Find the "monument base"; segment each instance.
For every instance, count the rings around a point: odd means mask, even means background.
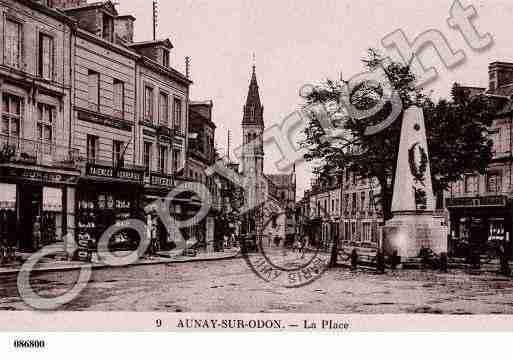
[[[394,217],[385,224],[383,231],[383,249],[386,255],[391,255],[396,251],[403,258],[411,258],[418,257],[421,248],[430,248],[435,254],[447,253],[448,247],[448,228],[442,224],[440,218],[434,218],[433,213],[427,212],[425,213],[400,213],[394,214]]]

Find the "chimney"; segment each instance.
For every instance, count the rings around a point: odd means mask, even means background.
[[[190,58],[188,55],[185,59],[186,78],[190,79]]]
[[[136,18],[131,15],[126,15],[122,16],[115,17],[115,32],[116,36],[122,40],[127,43],[133,43],[134,37],[134,25]]]
[[[513,63],[505,62],[494,62],[489,65],[489,91],[494,92],[502,86],[513,83]]]
[[[48,4],[49,7],[63,9],[81,6],[87,4],[87,0],[47,0]]]

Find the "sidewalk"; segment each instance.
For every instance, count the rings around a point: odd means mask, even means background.
[[[166,252],[161,252],[156,255],[143,257],[137,262],[127,266],[135,266],[193,262],[224,260],[236,258],[241,251],[237,248],[235,249],[227,249],[223,252],[205,253],[198,253],[195,257],[177,256],[172,257],[166,256]],[[100,263],[87,263],[79,261],[71,261],[60,259],[45,258],[39,262],[33,270],[34,273],[78,270],[87,264],[91,264],[93,270],[109,268],[113,267]],[[21,261],[10,265],[6,265],[0,266],[0,276],[16,274],[20,272],[22,265]],[[115,251],[113,254],[122,254]],[[24,260],[29,259],[24,256]]]

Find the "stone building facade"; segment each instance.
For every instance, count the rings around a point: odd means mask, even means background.
[[[73,63],[73,43],[75,23],[73,19],[51,9],[39,2],[19,0],[0,2],[2,17],[0,24],[0,95],[2,102],[1,110],[0,161],[0,246],[15,247],[19,250],[30,251],[58,240],[66,233],[74,228],[74,204],[77,182],[80,175],[77,165],[78,154],[70,141],[72,104],[71,100],[72,82],[70,69]]]
[[[119,14],[111,1],[89,3],[85,0],[0,1],[3,20],[0,24],[0,45],[2,61],[0,65],[0,95],[2,99],[2,124],[0,138],[0,246],[14,246],[21,250],[33,251],[46,244],[61,240],[66,233],[76,239],[85,259],[91,255],[90,251],[106,228],[129,218],[143,219],[152,228],[160,225],[153,216],[145,215],[144,207],[153,200],[165,197],[180,181],[187,180],[185,169],[188,144],[189,94],[190,80],[171,66],[170,59],[173,46],[168,39],[134,43],[134,16]],[[133,248],[137,241],[136,234],[122,231],[111,240],[113,248]],[[180,212],[183,201],[171,205],[170,212]],[[161,231],[161,245],[173,240]]]
[[[488,73],[489,77],[489,88],[464,87],[473,94],[486,95],[500,106],[500,110],[489,131],[493,144],[493,158],[485,174],[467,174],[459,181],[451,185],[445,196],[446,212],[449,224],[449,251],[451,256],[467,256],[469,248],[484,254],[493,254],[500,245],[511,249],[513,226],[513,146],[511,141],[513,137],[513,63],[503,62],[494,62],[489,65]]]
[[[344,176],[325,179],[317,178],[312,181],[312,185],[300,202],[301,206],[299,213],[301,225],[300,232],[309,237],[312,244],[317,245],[328,251],[333,241],[338,241],[339,248],[346,251],[361,247],[370,248],[378,248],[381,237],[381,228],[383,224],[383,219],[380,207],[375,199],[379,193],[379,186],[376,181],[359,178],[349,171],[345,171]]]

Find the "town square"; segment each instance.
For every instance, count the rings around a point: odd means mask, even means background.
[[[493,315],[513,313],[513,276],[513,54],[501,49],[504,34],[493,28],[489,8],[455,0],[441,6],[430,19],[438,26],[415,29],[414,9],[405,9],[402,18],[408,26],[394,23],[357,45],[348,35],[334,45],[353,46],[344,52],[322,45],[323,29],[305,26],[309,11],[321,16],[332,31],[355,24],[333,0],[305,10],[282,3],[271,9],[269,4],[247,4],[213,5],[148,1],[143,8],[132,1],[50,0],[5,0],[0,2],[2,62],[0,66],[0,311],[55,311],[207,313],[288,313]],[[316,324],[339,330],[345,324],[327,319]],[[347,3],[347,10],[365,16],[365,8]],[[285,14],[294,13],[282,30],[277,30]],[[277,28],[268,30],[261,10]],[[288,42],[292,34],[303,40]]]

